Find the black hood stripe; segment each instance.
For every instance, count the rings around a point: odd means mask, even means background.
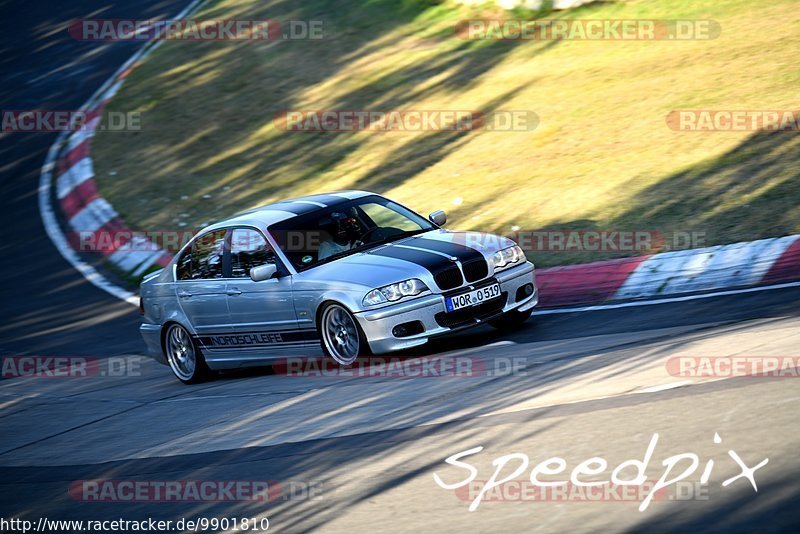
[[[406,247],[394,246],[388,246],[370,253],[375,255],[407,261],[422,267],[429,271],[432,275],[437,286],[443,290],[449,290],[461,286],[464,282],[464,278],[461,271],[456,264],[447,257],[432,251]]]
[[[423,267],[433,274],[456,265],[447,258],[434,252],[419,249],[395,246],[388,246],[369,253],[370,254],[402,260],[414,263]]]
[[[483,254],[476,250],[467,246],[456,243],[419,237],[413,239],[408,245],[423,249],[427,249],[446,254],[457,258],[462,264],[465,263],[478,260],[484,260]]]

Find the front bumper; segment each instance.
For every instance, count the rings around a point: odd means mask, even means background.
[[[478,318],[462,320],[455,315],[446,313],[445,296],[465,291],[469,287],[464,287],[441,294],[434,294],[372,311],[359,312],[355,314],[373,352],[379,354],[418,346],[425,343],[432,337],[475,326],[495,317],[513,310],[526,311],[534,307],[538,302],[538,289],[535,284],[534,267],[530,262],[497,274],[494,278],[500,285],[502,296],[489,307]],[[394,327],[418,321],[422,324],[422,332],[402,337],[396,337],[393,333]],[[528,283],[533,283],[534,293],[517,301],[517,291]],[[476,287],[484,286],[485,282],[472,284]]]

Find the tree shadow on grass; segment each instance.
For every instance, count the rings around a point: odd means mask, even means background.
[[[725,154],[664,178],[633,197],[623,213],[611,221],[612,226],[642,229],[663,228],[668,221],[681,220],[686,227],[672,230],[707,231],[707,245],[719,244],[792,234],[800,231],[800,137],[794,132],[758,131]],[[753,229],[758,227],[771,229],[761,235],[753,235]]]
[[[386,62],[375,75],[331,101],[324,94],[325,83],[331,83],[343,69],[357,67],[380,47],[388,47],[406,25],[417,29],[425,27],[417,19],[436,18],[436,3],[421,1],[397,3],[380,0],[361,5],[357,11],[348,4],[320,1],[302,3],[275,1],[242,13],[242,17],[324,21],[324,40],[262,43],[167,43],[170,54],[157,54],[141,66],[124,89],[125,106],[143,110],[143,128],[164,128],[175,131],[174,136],[165,132],[155,137],[171,142],[153,142],[127,131],[113,137],[122,144],[132,140],[128,153],[111,153],[103,165],[113,166],[115,162],[148,161],[148,179],[117,184],[100,176],[101,187],[113,201],[117,198],[148,198],[154,201],[140,209],[155,216],[177,209],[200,210],[212,220],[266,201],[330,188],[319,176],[342,164],[374,140],[374,135],[401,135],[402,143],[391,148],[375,167],[376,172],[363,178],[362,164],[354,160],[349,168],[362,179],[349,180],[347,168],[342,171],[343,185],[383,192],[397,186],[475,138],[476,132],[352,133],[305,132],[281,132],[263,138],[263,133],[276,129],[272,119],[282,111],[309,108],[309,101],[321,101],[316,109],[388,111],[418,109],[428,98],[464,94],[519,45],[518,41],[469,41],[435,34],[419,46],[432,47],[433,54],[409,54],[408,61]],[[469,107],[485,114],[497,109],[524,88],[526,81],[521,81],[502,94]],[[188,104],[209,110],[202,129],[197,128],[198,110],[188,108]],[[559,44],[555,42],[526,44],[542,52]],[[122,217],[141,218],[141,213],[125,213],[125,202],[120,201]],[[203,204],[197,198],[210,193],[218,202]],[[152,94],[152,77],[160,77],[158,94]],[[183,204],[177,197],[188,192],[190,198]],[[174,65],[175,59],[185,60],[185,65]],[[208,15],[223,14],[214,9]],[[167,56],[171,64],[160,63]]]
[[[728,152],[662,178],[642,191],[630,197],[622,212],[608,220],[584,219],[555,221],[542,228],[525,228],[521,231],[641,231],[654,232],[651,241],[654,247],[647,249],[582,251],[578,250],[529,250],[530,256],[538,266],[553,266],[643,255],[684,248],[718,245],[800,233],[800,137],[793,131],[760,131],[753,134]],[[447,211],[453,221],[470,217],[469,207],[455,207]],[[693,244],[683,236],[693,232],[701,233],[702,241]],[[507,228],[484,228],[485,231],[493,231],[515,237]],[[753,228],[766,228],[770,229],[756,235]],[[675,220],[682,222],[680,227],[675,226]],[[535,212],[536,206],[525,207]],[[726,135],[713,133],[706,135]]]

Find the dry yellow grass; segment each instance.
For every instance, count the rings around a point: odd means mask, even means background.
[[[358,2],[221,0],[198,17],[324,20],[324,41],[191,43],[169,41],[133,73],[109,109],[142,112],[142,132],[103,132],[95,139],[94,152],[100,189],[133,227],[146,229],[197,226],[255,205],[297,195],[351,188],[379,191],[424,213],[444,207],[454,228],[509,232],[511,228],[634,229],[707,232],[707,245],[800,232],[799,139],[798,133],[735,132],[729,133],[676,132],[667,127],[665,116],[674,109],[797,109],[800,10],[794,0],[763,3],[742,0],[682,2],[677,0],[604,3],[553,16],[577,18],[711,18],[721,23],[722,35],[713,41],[585,41],[531,42],[463,41],[452,34],[456,21],[480,14],[475,8],[424,2]],[[294,109],[420,109],[534,110],[542,123],[531,132],[307,133],[281,131],[272,123],[276,112]],[[591,261],[614,254],[534,254],[539,264]]]

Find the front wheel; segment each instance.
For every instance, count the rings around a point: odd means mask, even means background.
[[[321,313],[319,326],[324,352],[342,366],[351,365],[358,357],[369,355],[369,349],[367,341],[356,320],[350,312],[341,305],[334,303],[327,304]]]
[[[175,376],[183,383],[190,384],[201,382],[210,376],[210,372],[201,353],[196,347],[187,330],[179,324],[172,324],[166,332],[165,341],[165,351],[168,362]]]
[[[515,310],[510,311],[495,319],[488,321],[490,325],[500,330],[513,330],[522,326],[525,321],[530,318],[533,310],[532,309],[522,312]]]

